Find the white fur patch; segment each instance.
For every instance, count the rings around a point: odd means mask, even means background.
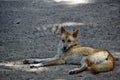
[[[30,64],[30,67],[40,67],[45,66],[41,63],[37,64]]]
[[[95,64],[105,61],[109,54],[108,52],[104,51],[99,51],[101,52],[97,52],[91,55],[90,55],[89,59],[90,58],[91,63]]]

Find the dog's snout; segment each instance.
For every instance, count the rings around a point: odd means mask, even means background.
[[[66,50],[67,48],[67,46],[64,46],[63,49]]]
[[[64,51],[68,50],[68,45],[64,45],[62,48],[63,52]]]

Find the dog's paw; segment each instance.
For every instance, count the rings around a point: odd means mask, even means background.
[[[30,59],[27,59],[23,61],[23,64],[29,64],[34,63],[34,61]]]
[[[72,70],[70,72],[69,70],[69,75],[76,74],[76,71]]]
[[[29,64],[33,62],[33,61],[29,59],[25,59],[23,62],[23,64]]]
[[[41,63],[37,64],[32,64],[31,63],[30,68],[36,68],[45,66]]]

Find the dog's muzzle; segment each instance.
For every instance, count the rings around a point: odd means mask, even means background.
[[[62,50],[65,51],[69,50],[70,47],[67,45],[63,45]]]

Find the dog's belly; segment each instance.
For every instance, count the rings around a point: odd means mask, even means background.
[[[65,59],[65,63],[70,64],[80,65],[81,63],[81,59],[82,61],[83,56],[79,54],[70,54],[72,55],[68,55]]]

